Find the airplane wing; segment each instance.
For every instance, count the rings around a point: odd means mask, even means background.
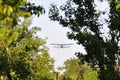
[[[72,43],[64,44],[59,44],[51,43],[51,45],[74,45]]]
[[[70,46],[63,47],[53,46],[55,48],[69,48]]]
[[[70,48],[70,46],[64,46],[66,47],[62,47],[65,48]]]

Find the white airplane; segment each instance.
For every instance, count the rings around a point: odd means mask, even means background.
[[[67,45],[74,45],[70,43],[71,44],[59,44],[53,43],[50,45],[55,45],[54,48],[68,48],[71,47]]]

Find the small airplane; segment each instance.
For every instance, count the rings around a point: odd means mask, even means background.
[[[67,45],[74,45],[72,44],[57,44],[53,43],[50,45],[55,45],[54,48],[68,48],[71,47]]]

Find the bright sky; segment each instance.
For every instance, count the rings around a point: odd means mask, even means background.
[[[44,5],[42,6],[46,9],[46,13],[43,15],[42,15],[38,18],[39,17],[34,17],[33,21],[32,26],[36,26],[36,25],[41,27],[41,31],[38,33],[38,37],[39,36],[43,38],[47,38],[45,37],[49,38],[46,40],[47,44],[47,46],[49,49],[50,56],[54,58],[55,60],[55,68],[56,68],[63,65],[64,61],[72,57],[77,57],[74,54],[79,51],[84,52],[84,48],[79,45],[77,45],[75,41],[71,40],[68,40],[67,36],[66,35],[67,31],[70,31],[66,28],[64,28],[57,22],[50,21],[49,16],[48,18],[48,14],[50,3],[54,2],[55,3],[58,5],[64,4],[63,3],[67,0],[46,0],[48,1],[44,0],[30,0],[30,1],[35,3],[37,5]],[[52,43],[73,43],[73,45],[69,48],[63,48],[65,49],[59,48],[55,48],[51,45],[50,44]]]
[[[68,30],[69,32],[69,29],[62,27],[63,26],[58,24],[60,23],[51,21],[50,20],[48,16],[48,14],[50,3],[54,3],[53,2],[57,4],[57,5],[61,5],[61,4],[65,3],[66,0],[30,0],[30,2],[32,2],[36,4],[37,5],[43,5],[44,9],[45,7],[46,12],[43,16],[42,14],[38,19],[38,17],[34,17],[33,21],[32,26],[36,26],[36,25],[41,27],[41,31],[38,33],[38,37],[39,36],[43,38],[49,38],[45,41],[47,42],[47,46],[49,49],[50,56],[54,58],[56,60],[55,63],[55,68],[56,68],[63,65],[63,64],[65,60],[70,58],[71,57],[75,57],[75,52],[81,52],[85,53],[84,48],[81,46],[76,44],[76,42],[72,40],[68,40],[66,34]],[[51,46],[50,44],[53,43],[74,43],[72,44],[74,45],[69,48],[61,49],[63,48],[59,49],[61,48],[53,48],[52,44]]]

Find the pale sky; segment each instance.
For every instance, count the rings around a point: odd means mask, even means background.
[[[48,12],[50,4],[51,3],[53,2],[57,4],[58,5],[64,4],[63,3],[67,0],[46,0],[48,1],[44,0],[30,0],[30,1],[35,3],[37,5],[44,5],[42,6],[46,9],[46,13],[43,15],[42,15],[38,18],[39,17],[34,17],[33,21],[32,26],[36,26],[36,25],[41,27],[41,31],[38,33],[38,37],[39,36],[43,38],[47,38],[45,37],[49,38],[46,40],[47,44],[46,44],[49,49],[50,56],[54,58],[55,60],[55,68],[56,68],[63,65],[64,61],[72,57],[77,57],[73,54],[75,54],[75,52],[80,52],[78,51],[85,52],[83,47],[80,47],[82,46],[76,44],[76,42],[72,40],[68,40],[67,36],[66,35],[67,31],[69,31],[69,29],[62,27],[63,26],[58,24],[60,23],[51,21],[50,20],[48,16]],[[69,48],[61,49],[63,48],[55,48],[51,45],[50,44],[53,43],[73,43],[73,45]]]
[[[67,36],[66,35],[67,31],[69,31],[69,29],[62,27],[63,26],[58,24],[60,23],[51,21],[50,20],[48,16],[48,14],[50,3],[54,3],[53,2],[58,5],[60,5],[66,2],[66,0],[29,0],[32,2],[36,4],[37,5],[43,5],[44,9],[45,7],[46,12],[43,16],[42,14],[38,19],[38,17],[34,17],[33,21],[32,26],[39,26],[41,27],[41,31],[38,33],[38,37],[39,36],[43,38],[47,38],[45,37],[49,38],[46,40],[47,44],[46,44],[49,49],[50,56],[54,58],[55,60],[55,68],[56,68],[63,65],[64,61],[72,57],[75,57],[75,52],[81,52],[85,53],[85,52],[84,48],[80,45],[77,45],[75,41],[71,40],[68,40]],[[62,49],[61,47],[61,49],[57,48],[53,48],[52,44],[51,46],[50,44],[53,43],[74,43],[72,44],[74,45],[69,48]],[[100,5],[101,7],[101,4]],[[105,5],[104,6],[105,8]]]

